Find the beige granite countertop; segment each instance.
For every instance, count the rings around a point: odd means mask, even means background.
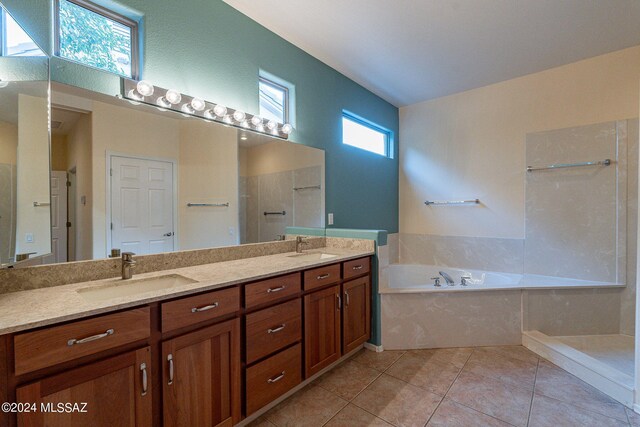
[[[127,284],[120,279],[108,279],[8,293],[0,295],[0,335],[53,324],[61,322],[113,311],[200,292],[279,275],[374,254],[373,250],[348,248],[327,247],[304,252],[311,253],[326,253],[338,256],[328,259],[316,260],[298,256],[293,252],[227,261],[134,275],[133,280],[157,277],[172,274],[183,276],[196,282],[178,286],[172,288],[141,293],[126,297],[119,297],[103,301],[88,301],[77,290],[95,286],[103,286],[118,282],[118,286]]]

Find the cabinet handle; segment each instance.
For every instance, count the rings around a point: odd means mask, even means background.
[[[142,394],[140,395],[145,396],[147,393],[148,387],[148,383],[147,368],[146,363],[142,363],[140,366],[140,370],[142,375]]]
[[[339,294],[336,294],[337,304],[337,310],[340,310],[342,306],[342,302],[341,298]]]
[[[351,269],[355,270],[359,270],[363,269],[363,265],[358,265],[356,266],[355,266]]]
[[[327,278],[330,277],[330,273],[324,273],[326,274],[322,274],[317,276],[317,280],[322,280]]]
[[[267,379],[267,383],[271,384],[280,381],[285,375],[285,371],[282,371],[279,375],[273,378],[271,378]]]
[[[276,333],[284,329],[286,325],[284,323],[279,326],[275,328],[270,329],[269,328],[267,332],[270,334],[275,333]]]
[[[217,302],[213,303],[213,304],[201,307],[195,307],[191,309],[191,312],[194,313],[206,311],[214,308],[218,307],[219,303]]]
[[[172,353],[167,356],[167,360],[169,364],[169,376],[168,385],[172,385],[173,384],[174,374],[174,365]]]
[[[345,299],[345,306],[347,306],[347,308],[350,304],[350,299],[348,291],[344,291]]]
[[[109,329],[104,332],[104,333],[91,336],[81,339],[72,339],[68,340],[67,344],[68,346],[72,346],[76,344],[82,344],[101,339],[111,335],[114,334],[114,329]]]
[[[269,288],[267,291],[267,293],[278,292],[283,290],[287,287],[285,285],[281,285],[283,286],[273,288]]]

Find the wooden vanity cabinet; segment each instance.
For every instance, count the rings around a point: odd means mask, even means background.
[[[343,353],[346,354],[350,352],[366,342],[370,338],[371,314],[371,300],[369,275],[347,282],[342,285],[343,303],[343,318],[342,337]]]
[[[36,406],[32,412],[19,412],[17,422],[19,427],[80,426],[105,427],[119,426],[128,427],[152,427],[152,392],[150,348],[146,347],[136,351],[132,351],[97,362],[63,372],[17,388],[16,392],[17,402],[27,403]],[[58,406],[66,403],[76,406]]]
[[[340,286],[338,285],[308,294],[304,298],[304,304],[305,316],[304,320],[305,330],[305,373],[307,378],[315,374],[339,359],[341,355],[340,340],[341,318],[341,301]]]
[[[232,426],[240,421],[240,405],[241,401],[240,388],[240,319],[234,319],[188,333],[162,343],[163,419],[163,427],[218,426]]]

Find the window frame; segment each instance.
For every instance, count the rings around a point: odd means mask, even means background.
[[[341,140],[342,144],[354,148],[365,151],[372,154],[386,158],[391,159],[393,158],[393,131],[362,117],[343,109],[341,116],[341,121],[342,131]],[[384,153],[382,154],[360,147],[349,144],[345,142],[343,120],[346,119],[352,122],[384,135]]]
[[[131,77],[116,74],[116,75],[137,80],[140,76],[140,56],[139,37],[139,23],[134,20],[88,0],[65,0],[78,6],[100,15],[108,19],[129,27],[131,31]],[[64,60],[70,61],[88,67],[108,73],[115,74],[107,70],[68,58],[60,56],[60,0],[54,0],[54,55]]]
[[[258,80],[259,86],[261,82],[262,83],[272,87],[283,92],[284,94],[283,117],[284,121],[281,123],[290,123],[290,92],[289,87],[278,83],[266,77],[259,75]],[[259,108],[260,106],[260,90],[258,91],[259,99]]]

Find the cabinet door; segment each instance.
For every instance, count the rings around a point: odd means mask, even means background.
[[[343,350],[345,355],[367,341],[370,337],[370,287],[369,276],[343,283]]]
[[[240,339],[239,331],[240,325],[239,318],[202,329],[165,342],[162,346],[163,374],[163,395],[164,427],[182,426],[186,427],[195,426],[209,427],[218,426],[230,426],[240,421]]]
[[[340,286],[335,286],[324,290],[311,293],[304,297],[305,317],[304,323],[305,327],[305,373],[307,378],[323,369],[339,359],[341,355],[340,346],[340,315],[341,305]]]
[[[16,392],[18,402],[36,404],[37,412],[23,412],[18,414],[18,427],[66,427],[85,426],[100,427],[127,426],[146,427],[152,425],[152,404],[150,351],[147,347],[142,349],[113,357],[64,372],[18,388]],[[68,408],[87,412],[67,412]],[[70,403],[71,406],[58,406]]]

